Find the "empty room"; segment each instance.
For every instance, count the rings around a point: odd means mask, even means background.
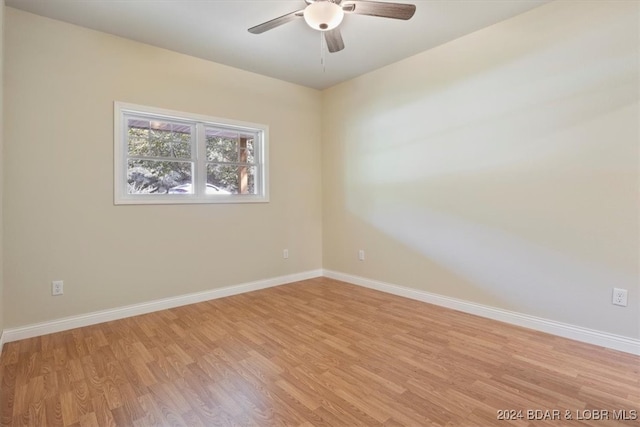
[[[640,414],[640,1],[628,0],[0,0],[0,426],[639,426]]]

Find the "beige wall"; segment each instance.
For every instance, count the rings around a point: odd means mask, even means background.
[[[7,8],[6,12],[5,133],[5,183],[4,238],[5,328],[162,298],[321,268],[321,181],[320,176],[321,92],[284,82]],[[114,100],[270,125],[270,204],[151,206],[113,206],[113,104]],[[50,281],[64,279],[65,293],[62,297],[50,297]],[[290,250],[290,259],[282,260],[282,249]]]
[[[639,2],[558,1],[332,88],[323,93],[323,264],[324,268],[634,338],[640,337],[639,288],[638,60]],[[613,286],[629,289],[629,307],[623,308],[610,304]],[[366,250],[366,262],[357,261],[357,249]]]

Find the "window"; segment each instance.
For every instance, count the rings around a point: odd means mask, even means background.
[[[114,116],[115,204],[156,204],[268,202],[267,169],[267,126],[115,102]]]

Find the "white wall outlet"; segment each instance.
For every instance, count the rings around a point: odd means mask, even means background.
[[[365,259],[365,254],[364,249],[363,251],[362,249],[358,251],[358,258],[360,261],[364,261]]]
[[[612,303],[612,304],[622,306],[627,306],[628,295],[628,291],[625,289],[617,288],[613,288]]]
[[[52,284],[51,290],[51,294],[54,296],[63,295],[63,282],[62,280],[58,280],[56,281],[52,281],[51,286]]]
[[[289,257],[289,253],[288,249],[284,249],[283,252],[283,257],[284,259],[288,259]]]

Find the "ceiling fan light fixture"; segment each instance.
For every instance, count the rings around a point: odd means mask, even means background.
[[[304,10],[304,19],[311,28],[321,31],[328,31],[337,27],[342,21],[344,17],[344,12],[340,6],[330,1],[316,1],[308,5]]]

